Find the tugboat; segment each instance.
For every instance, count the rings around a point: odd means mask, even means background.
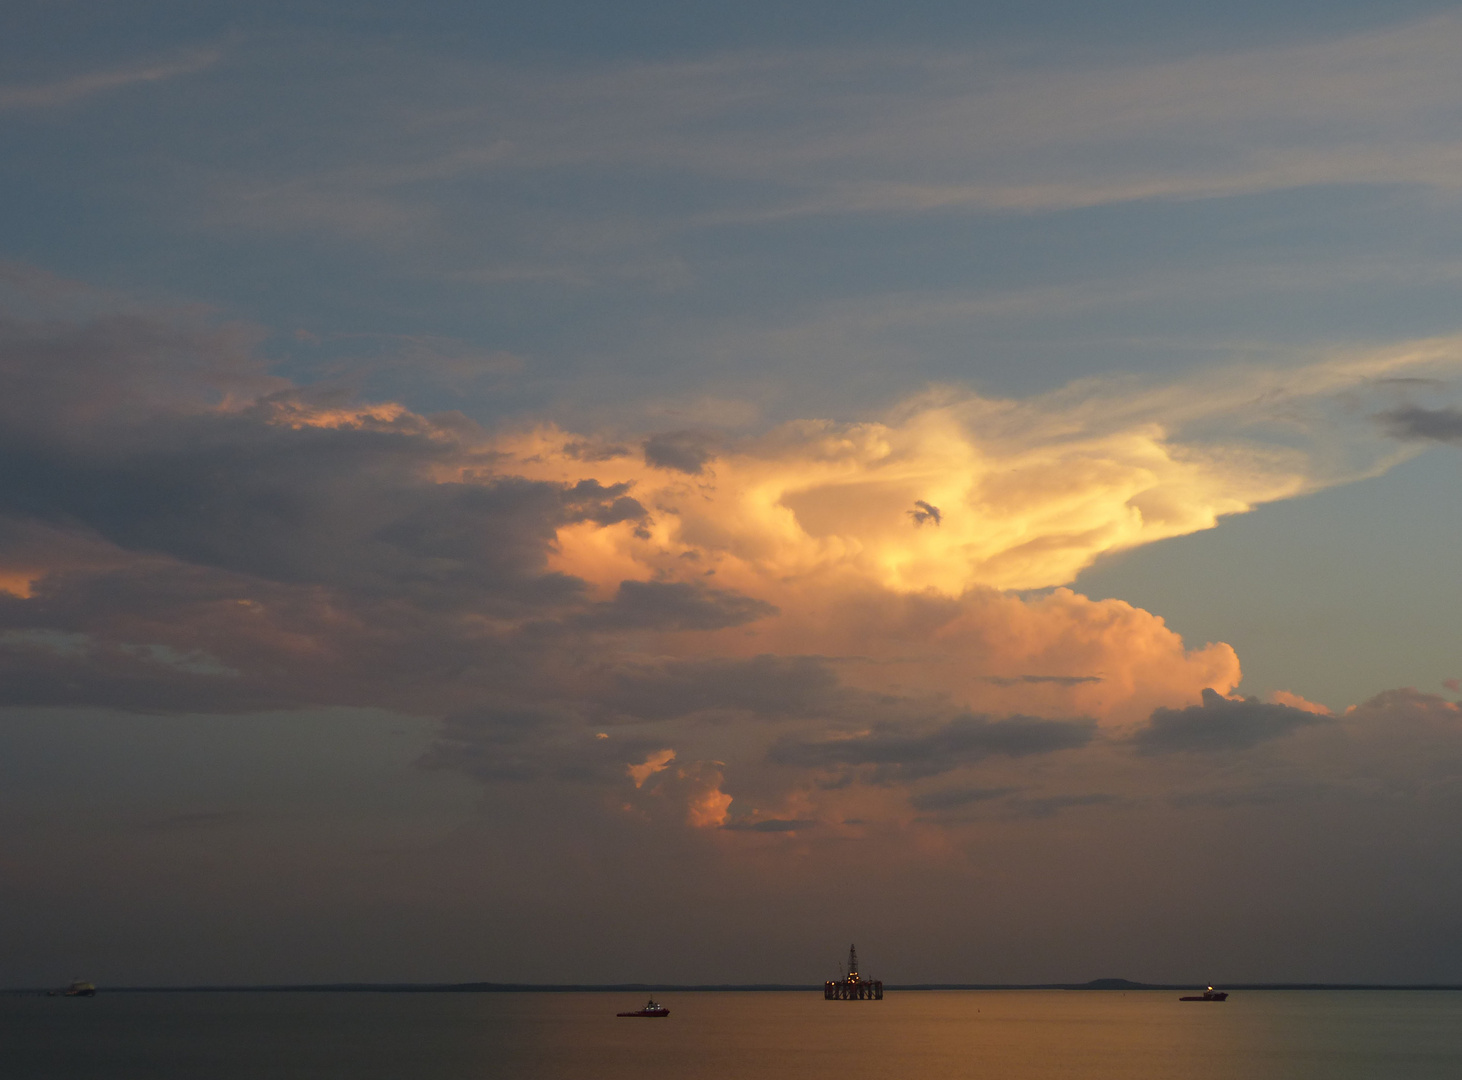
[[[617,1013],[617,1017],[668,1017],[670,1010],[666,1007],[657,1003],[651,998],[645,1007],[634,1011]]]
[[[1228,996],[1228,992],[1216,991],[1212,986],[1208,986],[1202,995],[1181,996],[1178,1000],[1183,1001],[1210,1001],[1221,1002],[1226,1000]]]

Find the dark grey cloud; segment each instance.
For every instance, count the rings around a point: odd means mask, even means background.
[[[690,430],[682,430],[651,435],[642,445],[645,461],[652,466],[697,475],[701,473],[706,463],[714,457],[715,439],[707,433]]]
[[[634,738],[601,739],[574,714],[528,706],[483,707],[450,715],[443,721],[438,738],[419,764],[427,768],[451,769],[488,782],[522,782],[549,780],[598,785],[617,785],[625,782],[627,767],[664,745],[657,740]]]
[[[812,819],[765,819],[754,821],[731,819],[721,826],[722,830],[773,833],[780,833],[800,831],[816,827],[819,823]]]
[[[910,800],[911,805],[916,809],[924,811],[941,811],[1001,798],[1015,793],[1018,789],[1010,787],[962,787],[924,792],[913,795]]]
[[[1430,440],[1451,443],[1462,443],[1462,411],[1454,408],[1429,409],[1416,406],[1409,406],[1377,414],[1376,418],[1386,432],[1395,438],[1410,441]]]
[[[546,569],[546,555],[558,527],[578,521],[607,526],[646,520],[646,511],[623,484],[605,486],[591,479],[568,485],[492,475],[494,453],[481,449],[481,432],[459,415],[428,419],[396,410],[352,410],[351,396],[339,389],[293,387],[266,374],[256,355],[257,331],[188,315],[107,315],[76,323],[0,319],[0,516],[92,536],[127,552],[169,555],[183,562],[290,584],[327,586],[356,596],[390,596],[431,607],[542,608],[575,600],[581,584]],[[440,482],[454,473],[471,475],[471,482]],[[221,410],[226,399],[248,403]],[[325,425],[309,422],[324,409]]]
[[[778,609],[773,605],[735,591],[716,589],[697,583],[624,580],[620,585],[614,600],[597,605],[577,621],[577,625],[598,630],[654,629],[669,630],[716,630],[741,625],[777,614]]]
[[[1099,793],[1067,794],[1011,799],[1008,804],[1009,817],[1032,819],[1048,818],[1064,810],[1086,807],[1114,805],[1123,801],[1118,795]]]
[[[884,724],[868,735],[810,741],[792,738],[778,741],[768,755],[774,763],[809,768],[833,769],[873,765],[882,780],[909,779],[938,774],[998,756],[1023,757],[1082,747],[1092,741],[1097,725],[1091,720],[1059,721],[1018,715],[997,720],[981,715],[964,715],[927,731],[910,731],[908,725]]]
[[[565,502],[578,516],[569,520],[591,521],[602,526],[608,526],[628,521],[644,522],[648,516],[644,507],[635,499],[625,494],[632,485],[625,483],[605,486],[595,479],[580,480],[565,492]]]
[[[249,418],[226,416],[157,422],[142,445],[123,443],[106,450],[0,438],[0,451],[12,466],[0,473],[0,513],[85,529],[125,550],[168,554],[183,561],[285,582],[398,594],[421,602],[445,604],[493,602],[539,604],[567,598],[578,586],[545,570],[547,548],[559,526],[580,520],[606,524],[643,518],[644,510],[619,487],[564,485],[501,477],[473,484],[430,482],[425,470],[452,456],[431,434],[413,431],[280,427]]]
[[[0,630],[21,633],[0,638],[0,704],[105,706],[148,711],[237,711],[311,704],[379,705],[426,713],[448,712],[507,695],[541,693],[563,680],[553,648],[593,628],[721,628],[773,612],[769,605],[722,589],[630,584],[610,604],[592,605],[583,582],[547,566],[557,530],[566,525],[643,526],[649,518],[626,484],[558,483],[497,474],[480,430],[460,416],[425,418],[397,409],[358,409],[342,389],[293,387],[266,374],[257,359],[257,331],[185,315],[108,315],[78,322],[0,319],[0,550],[15,566],[47,569],[26,598],[0,592]],[[42,647],[48,631],[86,643],[69,654]]]
[[[50,439],[61,433],[76,443],[108,437],[121,427],[136,426],[179,409],[214,403],[233,393],[250,397],[283,387],[283,380],[268,376],[255,348],[262,335],[258,328],[211,322],[197,312],[176,311],[157,315],[112,312],[77,321],[0,317],[0,429]]]
[[[135,558],[118,567],[55,572],[41,580],[27,599],[0,591],[0,703],[107,706],[148,711],[232,712],[307,704],[381,706],[417,713],[447,711],[490,692],[539,690],[556,682],[531,634],[491,628],[457,614],[403,603],[399,599],[352,596],[337,589],[280,583],[156,557]]]
[[[931,522],[936,526],[942,525],[942,515],[940,509],[924,500],[916,500],[913,509],[908,512],[917,527]]]
[[[1011,686],[1021,684],[1051,684],[1063,686],[1071,686],[1102,681],[1102,677],[1093,675],[1075,676],[1036,675],[1027,674],[1015,676],[983,676],[982,681],[1002,686]]]
[[[915,809],[936,813],[984,803],[998,803],[997,807],[983,815],[1006,820],[1043,819],[1069,809],[1117,804],[1123,801],[1119,796],[1107,793],[1066,793],[1032,796],[1021,795],[1019,789],[1010,787],[990,788],[974,787],[949,789],[916,795],[909,801]],[[971,815],[946,816],[940,820],[968,820]]]
[[[1237,787],[1183,791],[1171,795],[1168,802],[1175,807],[1224,808],[1246,806],[1290,805],[1335,795],[1337,786],[1327,783],[1289,781]]]
[[[820,657],[763,655],[747,659],[716,659],[670,662],[656,667],[618,670],[597,697],[599,706],[607,715],[644,720],[662,720],[710,710],[733,710],[750,712],[765,718],[823,715],[838,708],[846,697],[829,662]]]
[[[235,674],[209,672],[205,663],[179,664],[158,658],[157,648],[134,648],[82,634],[12,631],[0,636],[0,704],[38,707],[87,705],[139,712],[240,712],[287,707],[298,699],[285,684],[238,678]]]
[[[580,441],[567,442],[563,448],[565,454],[578,460],[593,462],[605,461],[628,455],[632,451],[627,447],[611,443]]]
[[[1231,700],[1206,687],[1202,692],[1202,704],[1181,709],[1158,708],[1152,713],[1147,726],[1132,738],[1132,742],[1142,754],[1181,752],[1215,752],[1247,749],[1264,741],[1280,737],[1302,727],[1326,722],[1322,716],[1285,705],[1260,703],[1256,698]]]

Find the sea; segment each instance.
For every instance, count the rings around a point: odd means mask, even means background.
[[[672,1011],[667,1019],[620,1019],[614,1013],[643,1005],[642,995],[603,992],[533,993],[268,992],[106,993],[87,1000],[0,994],[0,1076],[5,1080],[104,1078],[108,1080],[515,1080],[1036,1080],[1401,1080],[1462,1077],[1462,991],[1239,991],[1224,1003],[1179,1003],[1170,991],[890,991],[882,1002],[827,1002],[819,992],[685,992],[656,995]]]

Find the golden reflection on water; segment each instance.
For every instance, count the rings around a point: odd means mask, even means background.
[[[917,1077],[956,1080],[1235,1080],[1462,1077],[1462,993],[1241,992],[1225,1003],[1179,1003],[1175,992],[890,992],[883,1002],[826,1002],[813,993],[660,995],[673,1012],[666,1022],[619,1020],[590,997],[543,1004],[536,1012],[544,1039],[531,1074],[543,1077],[643,1078],[810,1080]],[[550,1041],[555,1027],[562,1036],[578,1032],[579,1047]]]
[[[1238,992],[1225,1004],[1179,1003],[1176,992],[890,992],[882,1002],[825,1002],[820,991],[771,993],[656,993],[671,1010],[669,1019],[619,1019],[614,1013],[641,1007],[644,995],[605,993],[321,993],[107,994],[83,1000],[0,994],[0,1075],[9,1080],[96,1075],[113,1080],[258,1080],[743,1080],[1316,1080],[1454,1080],[1462,1075],[1462,992]]]

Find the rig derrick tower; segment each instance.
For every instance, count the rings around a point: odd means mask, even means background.
[[[827,981],[824,985],[824,1000],[881,1000],[883,996],[883,985],[881,980],[863,980],[860,974],[855,944],[850,946],[846,977],[838,981]]]

